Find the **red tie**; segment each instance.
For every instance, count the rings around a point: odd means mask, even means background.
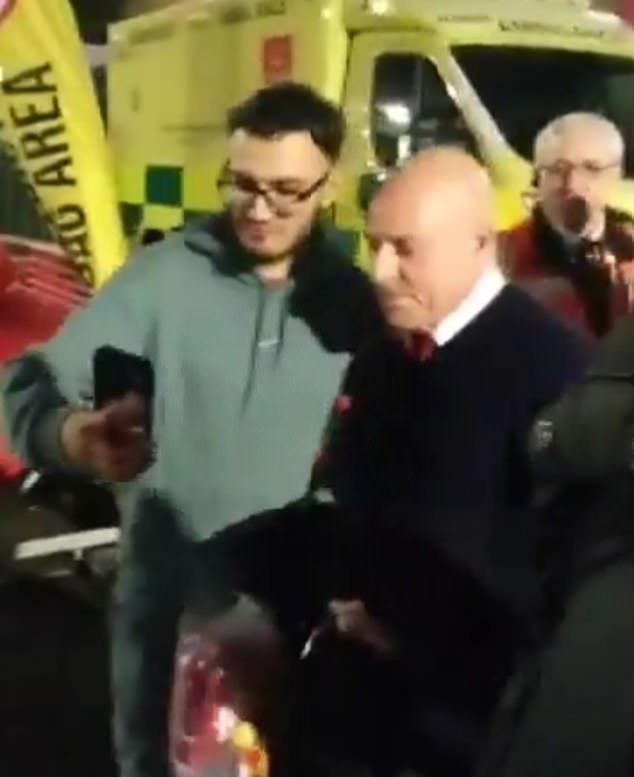
[[[412,357],[419,361],[423,362],[429,360],[433,355],[437,347],[437,344],[432,335],[426,332],[416,332],[411,334],[408,344],[408,350]]]

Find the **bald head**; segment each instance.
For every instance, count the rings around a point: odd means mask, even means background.
[[[437,210],[439,219],[444,216],[455,222],[457,213],[456,208],[460,208],[460,215],[470,219],[478,219],[492,227],[494,222],[493,207],[493,198],[489,176],[482,166],[471,156],[465,152],[455,148],[438,147],[424,151],[412,158],[394,177],[389,180],[378,195],[378,206],[382,205],[381,199],[397,199],[412,206],[403,213],[404,218],[416,221],[420,215],[429,217],[430,208]]]
[[[487,173],[473,157],[458,149],[439,147],[418,154],[387,182],[373,201],[369,211],[368,234],[372,254],[373,274],[389,321],[398,329],[432,329],[458,306],[469,293],[486,267],[495,262],[494,209],[492,189]]]
[[[557,227],[565,228],[568,202],[572,199],[582,198],[586,201],[590,215],[587,227],[588,236],[603,219],[603,213],[613,187],[621,175],[624,153],[624,141],[619,129],[610,121],[599,115],[588,113],[571,113],[555,119],[540,132],[535,141],[534,156],[537,179],[538,199],[547,218]]]

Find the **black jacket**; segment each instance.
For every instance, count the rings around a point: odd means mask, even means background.
[[[540,549],[546,596],[541,646],[530,654],[513,678],[499,707],[486,753],[480,768],[480,777],[630,777],[634,770],[634,500],[634,317],[629,315],[602,343],[586,379],[556,404],[541,413],[532,435],[533,460],[545,483],[544,508],[547,519]]]

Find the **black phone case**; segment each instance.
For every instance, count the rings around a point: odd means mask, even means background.
[[[144,357],[132,354],[112,346],[103,346],[95,351],[93,359],[94,405],[96,409],[102,408],[111,401],[123,398],[126,394],[135,393],[141,396],[144,400],[147,408],[148,420],[148,431],[151,431],[151,414],[154,396],[154,371],[151,362]]]

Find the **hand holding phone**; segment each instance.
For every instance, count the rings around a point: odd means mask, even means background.
[[[154,377],[151,363],[146,359],[105,345],[94,353],[94,409],[73,411],[66,419],[62,428],[62,444],[67,457],[77,466],[104,480],[116,482],[132,480],[142,473],[152,462],[152,405],[154,390]]]
[[[152,432],[152,406],[154,398],[154,371],[151,363],[147,358],[133,354],[111,346],[102,346],[94,353],[93,364],[94,405],[97,410],[114,404],[129,396],[137,397],[137,407],[141,404],[145,407],[145,417],[143,421],[148,438]],[[136,417],[135,423],[142,419]]]

